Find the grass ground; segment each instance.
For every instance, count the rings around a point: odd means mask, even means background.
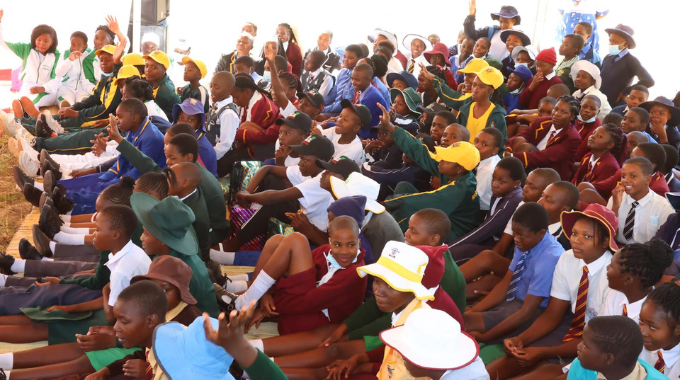
[[[0,139],[0,252],[5,252],[8,244],[12,238],[21,222],[30,211],[31,206],[17,189],[12,176],[12,168],[16,163],[16,159],[9,151],[7,147],[8,136],[4,134]]]

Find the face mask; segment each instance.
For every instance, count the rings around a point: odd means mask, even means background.
[[[621,50],[618,45],[609,45],[609,51],[611,55],[618,55],[621,51]]]
[[[515,67],[522,66],[529,68],[528,67],[528,63],[517,63],[516,62]]]
[[[264,80],[268,82],[271,82],[272,77],[271,76],[271,71],[264,71],[263,76]]]
[[[102,73],[102,75],[104,75],[106,77],[111,77],[113,74],[113,72],[109,73]]]
[[[344,269],[335,259],[329,251],[325,256],[326,259],[330,267],[337,269]],[[358,259],[358,255],[360,252],[360,248],[357,248],[357,255],[354,259],[352,263],[356,263],[357,259]]]
[[[586,123],[591,123],[593,122],[597,119],[597,115],[593,116],[592,118],[587,120],[583,120],[583,119],[580,114],[577,117],[581,122]]]

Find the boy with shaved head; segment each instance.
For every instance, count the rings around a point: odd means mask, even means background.
[[[231,167],[225,155],[232,147],[238,127],[240,123],[239,117],[238,108],[234,103],[231,93],[234,87],[235,79],[233,75],[227,71],[217,72],[212,78],[210,85],[211,99],[212,103],[206,124],[207,137],[215,149],[218,176],[222,177],[230,173]]]
[[[320,93],[325,98],[333,88],[335,80],[333,76],[327,71],[323,67],[326,57],[325,53],[320,50],[316,50],[309,53],[304,60],[304,71],[300,78],[304,92],[314,91]]]
[[[381,110],[377,105],[379,102],[385,109],[389,110],[390,105],[375,87],[370,84],[373,78],[373,70],[369,64],[359,64],[354,69],[351,75],[351,82],[355,92],[354,98],[352,103],[356,105],[361,104],[367,107],[370,111],[372,119],[369,125],[363,125],[358,134],[362,139],[371,138],[377,138],[377,133],[371,132],[371,128],[377,125],[380,121]]]

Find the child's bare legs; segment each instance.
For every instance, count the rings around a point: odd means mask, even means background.
[[[562,366],[556,364],[552,364],[546,361],[538,363],[534,368],[534,370],[524,375],[513,378],[516,380],[522,380],[545,379],[551,379],[555,377],[563,374]]]
[[[325,339],[336,330],[338,324],[330,324],[317,327],[314,330],[286,335],[269,338],[263,340],[264,352],[267,356],[276,357],[294,354],[317,348],[321,343]]]
[[[477,331],[482,333],[487,331],[486,330],[483,317],[482,312],[472,311],[473,312],[468,311],[463,314],[464,319],[467,332]]]
[[[275,363],[282,368],[305,368],[312,369],[324,367],[339,359],[347,359],[354,355],[366,352],[365,342],[362,338],[361,340],[357,340],[338,342],[328,347],[322,347],[296,354],[278,357],[275,358]]]
[[[513,152],[516,152],[519,146],[523,144],[527,143],[527,141],[524,137],[518,136],[512,140],[511,147]]]
[[[503,380],[509,379],[523,374],[525,373],[527,369],[520,366],[517,360],[514,357],[506,355],[493,361],[486,366],[487,371],[492,379]]]
[[[606,207],[607,201],[599,193],[591,183],[587,182],[580,182],[577,187],[580,193],[580,201],[584,203],[591,204],[600,204]]]
[[[32,368],[68,362],[75,360],[85,355],[77,342],[47,346],[29,350],[17,352],[13,354],[13,368],[18,369]],[[14,378],[14,373],[11,377]]]
[[[313,369],[301,368],[282,368],[282,370],[286,376],[290,380],[322,380],[326,379],[328,375],[328,371],[324,368]]]
[[[490,275],[485,275],[474,281],[467,283],[465,288],[466,298],[469,304],[481,298],[489,293],[503,278],[492,274],[488,274]]]
[[[314,266],[308,241],[302,234],[294,233],[275,241],[271,244],[277,244],[276,248],[268,257],[264,256],[264,249],[262,254],[259,259],[253,275],[253,282],[262,269],[270,276],[275,279],[279,279],[284,275],[290,276],[307,270]]]
[[[88,373],[93,373],[94,369],[90,363],[89,359],[84,355],[83,355],[77,359],[67,362],[48,365],[40,367],[27,369],[11,370],[11,374],[10,378],[13,380],[27,380],[45,378],[56,378],[70,375]]]
[[[525,152],[529,152],[538,150],[535,146],[527,142],[525,143],[519,144],[517,148],[512,152],[518,153]]]
[[[0,317],[0,342],[13,343],[27,343],[36,342],[48,339],[48,327],[46,323],[38,322],[34,322],[27,317],[22,315],[18,315],[14,316],[6,316]]]
[[[487,274],[492,273],[498,276],[504,276],[507,271],[510,264],[510,260],[499,255],[491,250],[484,250],[470,260],[459,267],[464,277],[466,282],[469,283],[478,278]]]
[[[521,124],[518,122],[514,122],[516,123],[508,124],[507,127],[507,137],[510,138],[516,135]]]

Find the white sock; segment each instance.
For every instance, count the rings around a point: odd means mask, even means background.
[[[54,241],[50,241],[49,244],[50,249],[53,254],[56,250],[56,244],[58,244]]]
[[[235,281],[231,280],[233,281],[227,281],[225,285],[225,288],[228,292],[237,293],[245,291],[248,289],[247,282],[245,281]]]
[[[40,260],[43,261],[54,261],[54,259],[52,258],[44,257]]]
[[[0,274],[0,287],[4,287],[6,282],[6,280],[8,276],[3,274]]]
[[[258,300],[277,282],[273,278],[268,275],[263,269],[251,285],[246,292],[238,297],[235,302],[236,309],[239,310],[244,306],[249,305],[252,300]]]
[[[72,234],[60,231],[54,235],[54,240],[58,242],[63,244],[74,245],[84,245],[85,235],[79,234]]]
[[[13,367],[13,353],[6,353],[4,354],[0,354],[0,368],[2,368],[6,370],[8,369],[12,369]]]
[[[10,372],[12,371],[7,370],[9,371],[5,371],[6,379],[7,380],[11,379],[10,378]]]
[[[235,252],[227,252],[210,249],[210,258],[220,264],[225,265],[233,265],[235,256]]]
[[[39,190],[44,191],[44,188],[43,183],[39,182],[34,182],[34,187]]]
[[[23,273],[25,270],[25,260],[23,259],[15,259],[13,264],[12,264],[10,269],[12,272],[19,273]]]
[[[239,274],[237,275],[231,275],[227,276],[233,281],[249,281],[249,277],[248,274]]]
[[[61,225],[61,231],[64,232],[72,234],[81,234],[86,235],[90,234],[90,228],[80,227],[72,227],[63,225],[62,227]]]
[[[249,343],[254,347],[264,353],[264,349],[263,340],[261,339],[256,339],[252,340],[249,340]]]
[[[60,215],[61,219],[65,222],[69,222],[70,225],[71,215],[65,214],[62,215]]]

